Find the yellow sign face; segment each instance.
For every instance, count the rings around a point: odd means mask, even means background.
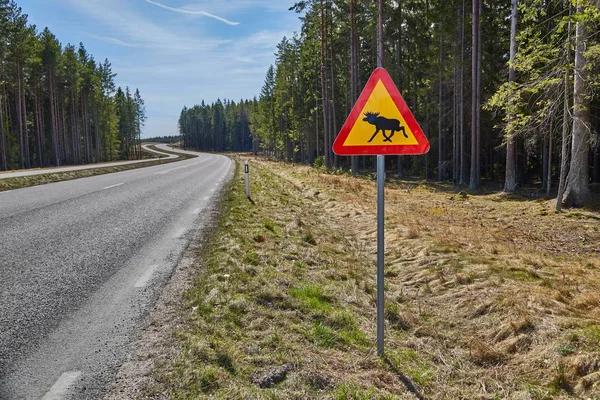
[[[361,112],[360,117],[357,119],[342,146],[369,146],[402,145],[418,145],[419,143],[381,80],[378,81]]]

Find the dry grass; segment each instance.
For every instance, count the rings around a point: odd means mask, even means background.
[[[341,398],[513,399],[585,398],[600,399],[600,215],[592,211],[570,211],[556,215],[546,201],[504,198],[496,195],[459,195],[444,187],[403,181],[386,186],[386,361],[379,360],[374,353],[376,228],[375,183],[365,179],[326,174],[309,167],[287,165],[256,159],[253,164],[252,195],[255,205],[245,201],[240,174],[226,202],[226,212],[200,267],[196,288],[186,296],[190,328],[178,333],[183,347],[181,358],[156,374],[162,385],[148,392],[149,398],[163,392],[173,398]],[[263,388],[255,382],[269,380],[269,374],[276,374],[278,383]]]

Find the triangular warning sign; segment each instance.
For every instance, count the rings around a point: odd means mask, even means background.
[[[430,146],[428,141],[386,70],[378,67],[372,74],[333,144],[333,151],[339,155],[411,155],[426,154],[429,150]]]

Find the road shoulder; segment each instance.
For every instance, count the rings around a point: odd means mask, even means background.
[[[185,250],[181,259],[175,268],[171,277],[149,315],[145,317],[136,339],[127,360],[119,369],[104,398],[106,400],[115,400],[143,398],[148,389],[154,387],[159,384],[153,374],[159,367],[171,362],[179,356],[181,348],[178,340],[173,336],[173,332],[182,331],[189,327],[189,321],[181,316],[185,310],[181,301],[182,296],[191,288],[194,281],[198,276],[197,263],[219,220],[224,196],[231,188],[236,167],[233,166],[225,180],[228,181],[215,196],[216,201],[200,213],[197,221],[199,228]]]

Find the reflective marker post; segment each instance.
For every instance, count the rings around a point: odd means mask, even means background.
[[[249,167],[247,159],[244,164],[245,178],[245,189],[246,197],[249,198],[250,198],[249,178]]]

